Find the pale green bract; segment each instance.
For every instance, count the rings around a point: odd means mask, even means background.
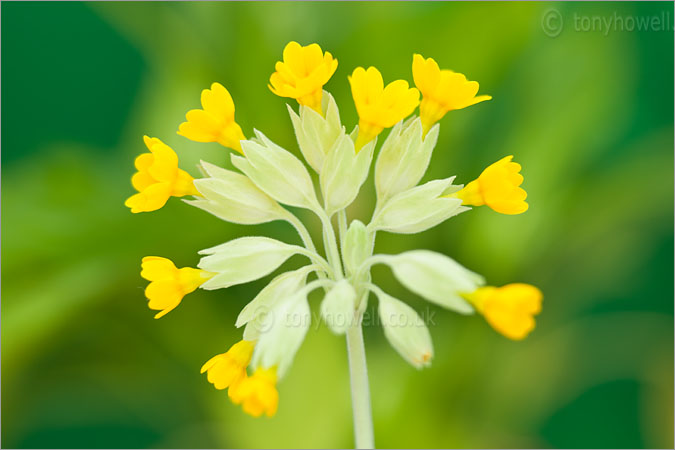
[[[319,174],[322,170],[326,156],[337,142],[339,137],[345,133],[345,129],[341,124],[337,105],[333,97],[330,93],[323,91],[322,101],[325,114],[325,118],[312,109],[304,107],[300,108],[300,115],[296,114],[289,104],[288,107],[289,112],[294,128],[299,147],[308,164]]]
[[[428,167],[433,149],[437,142],[440,125],[435,125],[424,138],[421,121],[416,116],[394,126],[380,151],[375,168],[375,184],[377,193],[378,205],[381,204],[392,196],[414,187],[422,178]]]
[[[202,161],[200,167],[202,171],[208,178],[197,179],[194,183],[198,191],[202,194],[203,198],[194,200],[184,200],[188,203],[204,210],[226,221],[241,224],[258,224],[287,218],[288,212],[280,206],[277,202],[262,191],[246,176],[236,172],[230,171]]]
[[[451,185],[454,177],[431,181],[423,185],[414,187],[398,194],[389,199],[375,216],[369,226],[374,231],[382,230],[397,233],[411,234],[421,232],[433,227],[453,216],[469,209],[469,208],[461,205],[461,199],[444,197],[448,193],[456,191],[460,187]]]
[[[277,275],[243,308],[236,321],[236,327],[244,327],[243,338],[256,343],[251,363],[254,369],[276,367],[280,378],[286,372],[310,328],[311,314],[308,297],[312,291],[321,292],[320,315],[333,333],[344,334],[359,326],[371,292],[379,299],[379,316],[386,337],[397,352],[414,367],[421,368],[430,364],[433,354],[430,332],[422,317],[412,308],[372,283],[370,269],[375,264],[386,264],[403,286],[430,302],[462,314],[471,314],[474,308],[461,297],[484,284],[482,277],[466,269],[447,256],[427,250],[414,250],[395,255],[373,255],[377,232],[416,233],[429,229],[466,210],[459,199],[447,197],[463,187],[452,184],[454,177],[419,184],[429,165],[439,132],[438,123],[424,136],[420,119],[413,117],[394,126],[382,145],[375,164],[374,179],[377,201],[371,220],[347,220],[346,208],[353,203],[369,174],[377,144],[376,138],[357,151],[354,144],[357,131],[347,134],[341,122],[338,108],[331,94],[323,92],[323,115],[302,105],[297,113],[288,107],[301,155],[318,176],[317,184],[302,161],[257,130],[255,137],[241,142],[245,157],[232,155],[232,163],[241,173],[202,162],[201,167],[205,177],[194,181],[201,196],[187,202],[226,221],[243,224],[255,224],[278,220],[288,221],[297,231],[304,245],[294,245],[265,237],[244,237],[201,251],[200,268],[214,275],[200,287],[207,289],[219,289],[269,276],[296,253],[308,258],[311,264]],[[308,230],[300,219],[281,205],[308,209],[318,216],[323,228],[322,235],[326,258],[319,254]],[[336,240],[335,224],[340,232]]]
[[[379,304],[379,316],[384,329],[385,335],[394,348],[405,360],[418,369],[430,365],[433,354],[433,347],[429,331],[424,321],[413,308],[399,300],[385,293],[378,288],[374,288],[373,292],[378,296]]]
[[[356,273],[360,266],[372,252],[372,249],[369,240],[368,232],[365,225],[360,220],[353,220],[350,224],[343,242],[342,255],[345,268],[348,274]]]
[[[321,208],[317,200],[312,180],[304,164],[292,154],[275,144],[260,132],[255,130],[259,142],[248,140],[241,143],[247,158],[232,155],[232,163],[247,176],[264,192],[279,202],[292,206],[306,208],[316,211]]]

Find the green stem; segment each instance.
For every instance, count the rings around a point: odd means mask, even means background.
[[[354,426],[355,444],[357,449],[370,449],[374,448],[374,438],[367,368],[364,343],[361,322],[362,315],[358,312],[355,316],[355,322],[347,331],[346,335],[350,373],[350,378]]]
[[[343,209],[338,212],[338,225],[340,244],[340,249],[342,253],[344,250],[344,243],[348,227],[347,222],[347,218],[346,211],[347,210]]]
[[[346,335],[350,373],[355,442],[356,448],[363,449],[369,449],[374,448],[374,438],[370,400],[370,396],[362,326],[362,303],[359,303],[359,308],[354,314],[354,324],[347,330]],[[320,216],[323,226],[323,235],[327,258],[335,277],[341,279],[343,274],[341,261],[335,234],[330,218],[324,211]],[[341,244],[347,232],[347,221],[346,214],[343,210],[338,213],[338,222]]]
[[[301,254],[309,258],[315,265],[319,266],[324,273],[330,276],[333,276],[333,269],[325,259],[320,255],[314,251],[308,250],[307,248],[299,246],[292,246],[296,249],[297,253]],[[320,274],[319,277],[323,278]]]
[[[334,270],[334,274],[337,280],[342,279],[343,277],[342,267],[336,239],[335,232],[330,219],[324,211],[320,216],[323,226],[323,234],[324,244],[329,263]]]
[[[303,243],[307,249],[313,252],[317,253],[316,248],[310,235],[308,231],[302,222],[291,212],[287,211],[288,214],[286,215],[285,220],[289,222],[297,231]]]

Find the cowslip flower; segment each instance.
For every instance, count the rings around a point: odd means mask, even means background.
[[[143,258],[141,276],[151,283],[145,288],[145,294],[149,301],[148,305],[150,309],[161,311],[154,316],[158,319],[174,309],[180,304],[184,296],[192,292],[209,279],[212,275],[205,271],[188,267],[178,269],[171,260],[162,257],[148,256]]]
[[[474,81],[468,81],[465,75],[449,70],[441,70],[435,60],[431,58],[425,59],[421,54],[414,54],[413,59],[412,71],[415,84],[423,96],[420,106],[420,115],[425,133],[449,111],[460,109],[491,99],[489,95],[476,96],[480,85]]]
[[[356,68],[349,78],[352,94],[359,117],[359,130],[357,140],[355,145],[357,150],[372,140],[386,128],[390,128],[398,122],[412,113],[419,103],[419,91],[415,88],[410,88],[408,82],[404,80],[397,80],[389,83],[385,88],[382,75],[377,68],[371,66],[367,70],[360,67]]]
[[[495,211],[504,214],[514,215],[526,212],[529,206],[525,201],[527,194],[525,190],[519,187],[523,181],[523,177],[520,173],[521,165],[512,161],[514,156],[510,155],[494,163],[486,168],[477,179],[470,182],[463,189],[451,195],[462,200],[462,205],[475,206],[487,205]]]
[[[233,403],[242,405],[243,411],[254,417],[258,417],[264,414],[271,418],[276,414],[278,406],[278,392],[276,386],[277,379],[276,368],[264,369],[258,368],[252,376],[246,377],[231,387],[228,394]]]
[[[235,108],[233,100],[228,90],[219,83],[214,82],[210,89],[203,89],[201,96],[202,109],[194,109],[187,112],[186,117],[186,122],[180,124],[178,134],[197,142],[215,142],[242,153],[240,141],[246,139],[241,128],[235,121]]]
[[[339,62],[328,52],[323,53],[321,47],[315,43],[304,47],[293,41],[287,44],[283,51],[283,61],[276,62],[275,71],[270,78],[269,89],[278,96],[296,99],[300,105],[306,105],[322,115],[322,88],[330,79],[336,70]]]
[[[255,344],[252,341],[242,340],[235,344],[225,353],[217,355],[208,360],[201,368],[201,373],[207,372],[207,378],[209,382],[213,384],[215,388],[221,390],[233,385],[243,380],[247,376],[246,369],[250,362]]]
[[[534,315],[540,314],[543,295],[539,289],[531,285],[522,283],[513,283],[500,287],[485,286],[478,289],[472,293],[465,296],[485,318],[488,323],[497,331],[503,335],[513,340],[520,340],[525,338],[535,327]]]
[[[455,176],[420,183],[429,165],[440,131],[438,111],[463,107],[486,98],[476,97],[470,84],[445,96],[443,89],[427,89],[430,80],[416,81],[426,98],[420,116],[411,115],[419,103],[419,91],[401,79],[385,86],[381,74],[376,68],[358,68],[348,77],[359,118],[358,128],[341,122],[337,100],[322,88],[337,68],[337,61],[315,44],[305,47],[291,41],[270,80],[270,88],[278,95],[296,98],[301,105],[298,112],[288,106],[291,124],[306,163],[256,129],[254,138],[241,140],[242,155],[231,154],[232,171],[203,161],[199,165],[203,177],[185,184],[198,189],[178,191],[200,196],[184,203],[201,209],[222,220],[244,226],[282,220],[297,230],[299,243],[289,243],[264,236],[244,236],[200,250],[199,269],[177,269],[168,259],[153,257],[144,258],[142,276],[151,281],[146,291],[152,309],[160,309],[159,317],[176,307],[185,294],[199,288],[205,290],[225,289],[272,275],[264,288],[241,309],[234,326],[242,329],[242,339],[225,352],[209,359],[201,369],[217,390],[228,389],[227,397],[253,417],[276,415],[279,403],[278,389],[311,327],[310,293],[319,290],[323,295],[317,311],[332,333],[346,337],[350,370],[355,441],[358,448],[374,447],[362,319],[370,301],[377,297],[377,309],[387,342],[405,361],[420,370],[431,365],[435,355],[431,331],[415,309],[384,291],[373,279],[371,268],[379,263],[388,266],[402,286],[432,304],[464,315],[480,312],[491,326],[510,339],[522,339],[531,332],[541,305],[541,291],[529,285],[486,286],[486,279],[446,255],[430,250],[411,250],[396,254],[373,254],[378,231],[415,235],[482,204],[507,214],[523,213],[527,208],[519,166],[509,156],[487,167],[479,177],[464,187],[454,184]],[[353,204],[370,173],[374,157],[374,183],[378,197],[369,223],[347,217],[347,208]],[[154,171],[178,173],[175,157],[169,165],[163,147],[144,157],[137,166],[154,179],[140,184],[168,183],[173,193],[176,176],[157,179]],[[290,207],[310,210],[321,222],[322,251],[317,250],[312,234]],[[294,254],[308,259],[297,269],[274,273]],[[440,85],[460,78],[435,68]],[[376,153],[377,134],[394,126]],[[428,79],[435,65],[423,60]],[[431,116],[432,101],[443,107]],[[208,97],[203,103],[207,113],[210,109]],[[339,233],[332,227],[335,215]],[[160,169],[149,168],[155,162]]]
[[[180,197],[188,195],[199,195],[193,183],[194,179],[186,172],[178,168],[178,157],[172,149],[157,138],[144,137],[144,142],[151,153],[144,153],[138,156],[135,161],[135,167],[139,171],[132,176],[132,185],[138,192],[127,199],[124,205],[130,208],[132,213],[155,211],[163,207],[171,196]]]

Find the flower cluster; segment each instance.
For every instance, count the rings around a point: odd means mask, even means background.
[[[277,275],[242,310],[234,325],[244,327],[242,340],[207,361],[201,369],[216,389],[228,389],[228,397],[248,414],[274,416],[278,406],[277,382],[285,375],[309,328],[308,293],[322,289],[321,315],[332,332],[346,335],[358,328],[371,293],[378,299],[378,312],[387,338],[396,351],[415,368],[427,367],[434,357],[430,333],[416,311],[372,282],[370,268],[377,264],[387,265],[404,287],[435,304],[462,314],[480,313],[497,332],[513,340],[523,339],[535,326],[534,316],[541,311],[542,294],[535,286],[519,283],[498,287],[486,286],[483,278],[445,255],[428,250],[415,250],[397,254],[373,254],[377,232],[418,233],[482,204],[501,214],[519,214],[528,210],[520,167],[509,155],[488,166],[477,178],[464,185],[454,185],[454,176],[419,184],[427,169],[440,131],[439,121],[448,112],[492,99],[486,95],[477,96],[478,83],[450,70],[441,70],[435,60],[414,54],[412,68],[413,88],[403,79],[385,84],[379,69],[357,67],[348,78],[360,123],[349,134],[341,123],[337,102],[323,87],[337,70],[338,60],[315,44],[304,46],[292,41],[287,45],[270,78],[269,89],[278,96],[296,99],[300,108],[288,107],[299,148],[307,164],[257,130],[247,139],[235,119],[234,101],[227,89],[217,82],[201,93],[201,109],[190,110],[177,133],[196,142],[216,142],[235,151],[230,158],[237,172],[201,161],[202,177],[195,179],[178,167],[177,153],[157,138],[143,138],[149,151],[136,158],[132,186],[138,191],[124,203],[135,213],[158,210],[172,197],[192,196],[184,201],[226,221],[242,224],[256,224],[279,220],[288,222],[298,232],[303,245],[296,245],[265,237],[242,237],[199,252],[202,256],[196,268],[178,268],[168,259],[155,256],[143,257],[141,276],[151,282],[144,291],[158,319],[179,306],[184,296],[197,289],[214,290],[252,281],[271,274],[293,255],[301,255],[309,261],[304,267]],[[373,168],[377,201],[370,223],[347,219],[346,209],[356,198],[371,169],[379,135],[387,128],[392,128],[380,148]],[[322,222],[325,255],[319,254],[305,225],[283,205],[311,210]],[[318,176],[320,189],[318,196],[309,168]],[[408,117],[419,107],[419,116]]]

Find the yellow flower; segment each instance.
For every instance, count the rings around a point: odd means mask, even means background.
[[[178,269],[171,260],[161,257],[149,256],[143,258],[141,276],[150,282],[144,292],[149,301],[148,308],[161,311],[155,315],[155,319],[160,318],[178,306],[184,296],[192,292],[214,275],[203,270],[187,267]]]
[[[243,340],[233,345],[226,353],[214,356],[202,366],[201,373],[207,372],[207,380],[214,385],[216,389],[224,389],[237,383],[246,378],[246,368],[250,362],[255,343],[254,342]]]
[[[236,404],[242,404],[244,412],[254,417],[259,417],[264,413],[270,417],[274,416],[277,410],[278,404],[278,392],[276,388],[277,376],[275,367],[267,369],[258,368],[252,376],[246,377],[239,382],[231,386],[228,393],[231,400]]]
[[[283,53],[283,62],[279,61],[275,66],[275,72],[271,75],[269,87],[272,92],[281,97],[295,98],[299,104],[307,106],[322,114],[321,102],[323,87],[329,80],[337,69],[338,61],[328,52],[323,53],[321,47],[316,43],[306,46],[302,46],[296,42],[292,41],[285,46]]]
[[[525,201],[527,194],[525,190],[519,187],[523,181],[523,177],[520,173],[521,165],[512,161],[513,155],[501,159],[486,168],[476,180],[472,181],[459,191],[451,195],[461,199],[463,205],[476,206],[486,205],[497,212],[510,215],[523,213],[528,209],[528,205]]]
[[[199,195],[193,183],[194,179],[186,172],[178,168],[178,159],[176,154],[172,149],[157,138],[144,137],[144,142],[151,153],[144,153],[138,156],[135,161],[135,166],[138,172],[134,174],[131,181],[133,186],[138,192],[127,199],[124,205],[130,208],[132,213],[155,211],[161,208],[171,196],[179,197],[189,195]]]
[[[182,123],[179,127],[178,134],[196,142],[217,142],[226,147],[231,148],[243,154],[240,141],[246,139],[240,127],[235,121],[235,107],[231,96],[227,89],[216,81],[209,89],[203,89],[201,96],[202,109],[194,109],[187,112],[186,117],[187,122]]]
[[[535,321],[533,316],[540,313],[543,294],[539,289],[532,285],[520,283],[514,283],[499,287],[483,287],[465,296],[485,318],[488,323],[497,331],[507,337],[514,340],[520,340],[526,337],[535,327]]]
[[[419,91],[414,88],[409,88],[408,82],[401,80],[397,80],[384,87],[382,75],[375,67],[370,67],[366,70],[361,67],[357,67],[349,78],[353,97],[359,117],[359,131],[356,143],[357,151],[381,133],[383,129],[391,127],[412,113],[419,103]]]
[[[422,94],[423,98],[420,105],[420,115],[425,133],[449,111],[464,108],[483,101],[490,100],[492,96],[486,95],[476,96],[480,85],[474,81],[468,81],[464,75],[450,70],[441,70],[435,60],[431,58],[425,59],[420,54],[414,54],[412,67],[415,84]]]

